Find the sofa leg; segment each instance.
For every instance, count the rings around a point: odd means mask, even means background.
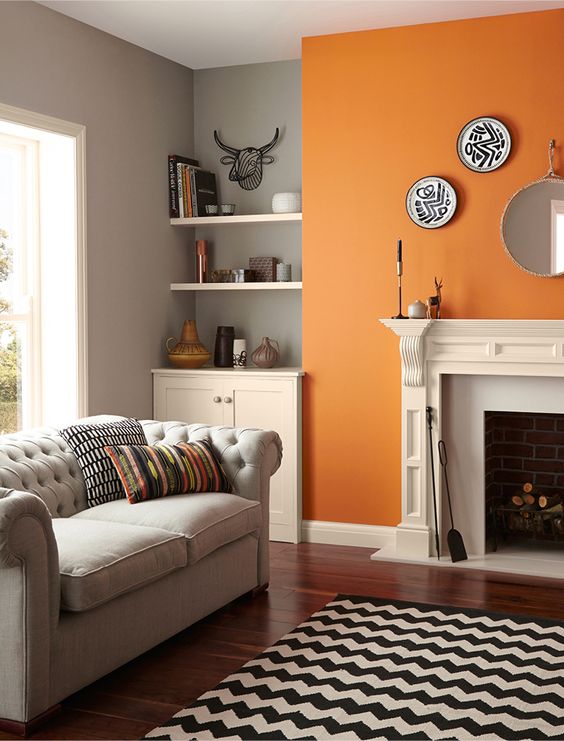
[[[26,738],[40,726],[56,715],[61,709],[61,705],[57,704],[42,713],[29,721],[23,722],[0,718],[0,730],[21,737]]]
[[[255,597],[259,595],[268,590],[269,586],[268,582],[264,584],[256,587],[250,592],[250,596],[254,598]]]

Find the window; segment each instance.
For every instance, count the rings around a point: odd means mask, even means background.
[[[37,222],[37,194],[34,186],[37,180],[37,146],[35,142],[12,136],[0,134],[0,433],[11,432],[37,419],[36,409],[39,403],[37,384],[33,382],[41,371],[37,364],[41,356],[32,350],[38,327],[37,304],[32,298],[37,295],[35,268],[38,264],[37,237],[35,226]]]
[[[46,424],[56,425],[86,413],[86,362],[84,253],[82,195],[84,136],[82,127],[0,105],[0,433]]]

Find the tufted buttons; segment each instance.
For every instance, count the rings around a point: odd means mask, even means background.
[[[72,452],[55,430],[46,430],[17,433],[3,438],[0,447],[0,486],[32,492],[44,501],[52,516],[71,515],[86,507],[86,498],[83,478]]]

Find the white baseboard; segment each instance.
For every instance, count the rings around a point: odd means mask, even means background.
[[[311,521],[303,520],[302,525],[302,541],[323,544],[355,546],[360,547],[379,548],[395,544],[396,528],[391,526],[380,526],[322,521]]]

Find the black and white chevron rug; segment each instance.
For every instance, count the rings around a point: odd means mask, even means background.
[[[341,595],[298,627],[160,727],[150,732],[146,738],[167,739],[564,739],[564,623],[464,609]]]

